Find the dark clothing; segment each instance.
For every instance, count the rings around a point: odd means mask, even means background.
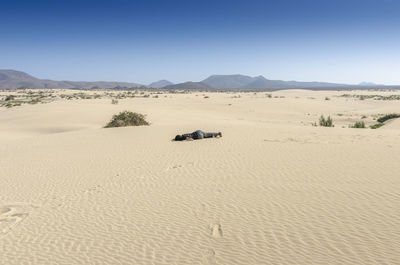
[[[200,139],[207,138],[211,138],[216,137],[220,134],[218,133],[206,132],[200,131],[202,130],[198,130],[192,133],[182,135],[184,139],[182,140],[185,140],[187,138],[191,138],[195,140]]]

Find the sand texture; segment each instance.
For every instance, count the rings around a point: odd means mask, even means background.
[[[390,121],[379,129],[352,129],[347,126],[361,120],[368,126],[376,123],[376,118],[383,114],[400,112],[400,100],[382,100],[341,97],[343,93],[392,95],[400,93],[391,91],[350,92],[289,90],[266,93],[220,93],[160,94],[157,99],[152,96],[120,99],[118,104],[111,104],[111,95],[95,99],[73,99],[57,98],[45,104],[26,104],[10,108],[0,107],[0,264],[299,264],[400,264],[400,119]],[[102,129],[112,116],[123,109],[147,114],[150,126]],[[170,141],[177,134],[197,130],[223,132],[223,138],[186,142]],[[314,127],[321,114],[333,117],[335,128]],[[0,91],[0,98],[9,93]],[[70,90],[56,93],[76,93]]]

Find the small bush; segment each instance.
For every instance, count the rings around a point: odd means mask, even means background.
[[[118,114],[113,116],[111,120],[105,127],[106,128],[119,127],[134,126],[138,126],[149,125],[149,123],[145,120],[145,116],[142,114],[132,112],[128,111],[123,111]]]
[[[383,123],[377,123],[379,124],[371,125],[370,128],[373,129],[377,129],[383,126],[385,124]]]
[[[382,123],[390,119],[399,118],[400,116],[400,114],[388,114],[376,120],[380,123]]]
[[[111,104],[115,104],[114,105],[118,104],[118,100],[116,99],[112,99]]]
[[[325,118],[322,114],[319,121],[319,125],[325,127],[334,127],[333,122],[330,116],[328,116],[325,120]]]
[[[325,97],[326,102],[327,101],[331,99],[329,97]]]
[[[357,122],[353,125],[350,125],[349,128],[366,128],[365,124],[362,120],[361,122]]]
[[[14,100],[15,98],[15,96],[13,95],[9,95],[5,98],[5,102],[6,101]]]
[[[33,100],[26,102],[29,104],[37,104],[42,102],[38,99],[33,99]]]

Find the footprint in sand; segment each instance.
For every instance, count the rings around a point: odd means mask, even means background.
[[[212,249],[207,249],[209,250],[205,251],[204,256],[204,260],[203,264],[212,265],[216,265],[217,263],[216,264],[215,254],[216,254],[214,250]]]
[[[220,224],[215,224],[211,226],[210,227],[210,232],[211,236],[213,236],[215,238],[221,238],[223,237],[223,233],[222,228]]]
[[[194,166],[194,162],[189,162],[184,165],[181,165],[179,164],[167,167],[167,169],[165,171],[173,170],[185,167],[186,166]]]
[[[29,206],[15,205],[7,205],[3,206],[0,206],[0,235],[4,235],[8,233],[10,231],[22,221],[29,215]]]
[[[90,188],[83,191],[83,193],[90,194],[100,193],[102,191],[102,187],[99,185],[95,185],[97,186],[94,186]]]
[[[181,165],[172,165],[174,166],[170,166],[165,169],[165,171],[173,170],[176,169],[184,167]]]

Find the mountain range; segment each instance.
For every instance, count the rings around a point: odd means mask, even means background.
[[[330,83],[318,82],[301,82],[293,81],[271,80],[267,79],[263,76],[259,76],[253,77],[242,75],[213,75],[202,81],[202,82],[215,88],[228,89],[285,89],[306,88],[310,88],[339,87],[343,87],[348,86],[343,84]]]
[[[0,89],[14,89],[22,87],[37,88],[46,88],[51,89],[55,88],[68,89],[84,89],[103,88],[107,89],[130,88],[149,88],[175,90],[265,90],[288,89],[356,89],[383,88],[388,88],[399,89],[400,86],[386,86],[363,82],[358,85],[350,85],[333,83],[319,82],[306,82],[290,81],[274,80],[268,79],[263,76],[257,76],[253,77],[239,74],[231,75],[213,75],[199,82],[189,82],[174,84],[167,80],[161,80],[152,83],[146,86],[136,83],[99,81],[97,82],[73,81],[58,81],[43,79],[39,79],[26,73],[14,70],[0,70]]]
[[[40,79],[34,77],[26,73],[18,71],[12,70],[0,70],[0,89],[15,89],[21,87],[27,87],[36,89],[47,88],[51,89],[53,88],[68,89],[72,88],[79,89],[104,88],[109,88],[138,87],[143,86],[137,83],[117,82],[112,82],[100,81],[96,82],[74,81],[56,81],[52,80]]]

